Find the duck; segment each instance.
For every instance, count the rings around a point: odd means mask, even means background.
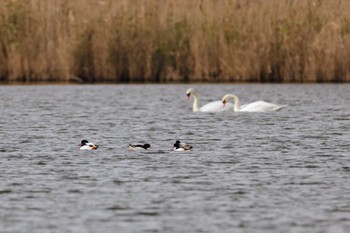
[[[96,145],[92,143],[91,143],[84,139],[85,140],[82,140],[80,145],[80,147],[81,145],[80,150],[96,150],[98,147],[98,145]]]
[[[176,151],[188,151],[192,149],[192,146],[182,143],[178,140],[177,140],[174,145],[174,146],[173,150]]]
[[[229,111],[233,111],[234,105],[230,103],[228,103],[224,108],[223,106],[221,102],[222,101],[216,101],[210,102],[206,104],[201,107],[199,107],[199,98],[197,90],[193,88],[189,88],[186,92],[186,98],[188,102],[192,94],[194,98],[193,107],[193,112],[216,112]]]
[[[128,145],[128,149],[129,151],[133,151],[148,150],[151,146],[151,145],[146,143],[146,144],[130,144]]]

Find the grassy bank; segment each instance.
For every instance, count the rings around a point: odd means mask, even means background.
[[[53,1],[37,0],[1,0],[0,5],[0,81],[5,82],[75,81],[80,82],[244,82],[350,82],[350,2],[346,0],[205,0],[163,0],[117,0],[57,0]]]

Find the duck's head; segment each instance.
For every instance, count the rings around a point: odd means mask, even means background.
[[[89,142],[86,140],[82,140],[81,142],[81,146],[83,146],[87,144]]]
[[[175,148],[179,148],[180,146],[180,142],[181,141],[177,140],[174,145]]]
[[[151,145],[149,144],[144,144],[144,148],[146,149],[151,147]]]

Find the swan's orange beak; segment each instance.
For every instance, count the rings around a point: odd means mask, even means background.
[[[190,98],[190,93],[186,95],[186,100],[188,101]]]
[[[225,108],[226,105],[226,101],[225,100],[222,102]]]

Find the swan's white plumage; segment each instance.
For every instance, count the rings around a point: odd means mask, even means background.
[[[278,105],[271,103],[263,101],[258,101],[240,106],[239,105],[239,99],[236,95],[232,94],[226,94],[222,99],[222,103],[227,104],[227,101],[231,99],[234,99],[234,111],[237,112],[276,112],[280,110],[286,106],[287,105]]]
[[[240,106],[240,111],[243,112],[273,112],[281,110],[286,105],[278,105],[270,103],[263,101],[258,101]]]
[[[228,104],[226,107],[224,107],[221,101],[215,101],[208,103],[201,107],[199,109],[200,112],[219,112],[224,111],[233,110],[233,105],[229,103]],[[228,109],[225,108],[227,107]]]
[[[224,107],[221,101],[216,101],[210,102],[206,104],[201,107],[199,107],[199,98],[198,94],[196,90],[192,88],[191,88],[186,91],[187,96],[187,99],[190,99],[189,98],[192,94],[194,98],[193,107],[193,112],[198,112],[196,111],[205,112],[216,112],[229,111],[233,111],[233,104],[229,103]]]

